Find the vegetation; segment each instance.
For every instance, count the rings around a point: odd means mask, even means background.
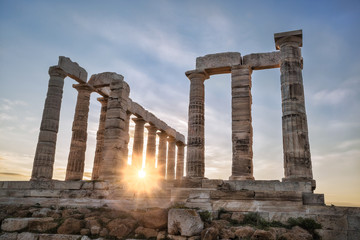
[[[210,223],[212,220],[212,216],[211,212],[207,211],[199,211],[199,214],[203,222],[205,222]]]

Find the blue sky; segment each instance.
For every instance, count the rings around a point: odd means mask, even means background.
[[[232,51],[245,54],[275,51],[273,33],[302,29],[304,66],[303,73],[314,177],[318,186],[316,192],[325,194],[326,202],[342,205],[360,205],[360,83],[360,1],[159,1],[0,1],[0,180],[28,179],[30,175],[47,87],[49,66],[57,64],[58,56],[66,56],[77,62],[88,71],[89,75],[106,71],[116,72],[123,75],[131,88],[130,97],[186,136],[189,81],[185,76],[185,71],[194,69],[196,57],[212,53]],[[283,178],[281,123],[280,69],[253,71],[252,79],[254,144],[254,174],[256,179],[279,179]],[[206,109],[206,177],[228,179],[231,169],[231,102],[230,75],[217,75],[205,81]],[[55,178],[63,179],[71,138],[71,129],[77,94],[72,86],[75,82],[68,77],[65,82],[55,166]],[[92,93],[89,118],[89,132],[86,165],[87,176],[91,170],[100,105],[96,100],[97,95]]]

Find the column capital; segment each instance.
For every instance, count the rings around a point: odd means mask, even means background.
[[[235,65],[231,67],[231,70],[248,70],[250,75],[251,75],[253,70],[252,71],[252,66],[250,65]]]
[[[169,136],[167,140],[169,142],[175,142],[176,140],[173,136]]]
[[[158,130],[156,126],[152,124],[148,125],[150,126],[146,126],[147,129],[149,133],[156,133],[157,129]]]
[[[186,146],[184,145],[186,144],[180,141],[177,141],[176,144],[178,147]]]
[[[87,84],[75,84],[71,85],[78,91],[80,92],[81,91],[88,92],[92,93],[91,92],[95,91],[95,89]]]
[[[202,78],[204,82],[207,78],[208,80],[210,76],[205,70],[199,70],[195,69],[197,70],[192,70],[185,72],[185,75],[190,79],[188,80],[192,81],[192,79],[198,78]]]
[[[108,97],[99,97],[98,99],[97,97],[97,102],[98,100],[101,104],[103,106],[107,105],[108,99]]]
[[[139,117],[136,117],[134,118],[131,119],[136,123],[134,124],[143,124],[143,126],[146,122],[143,118]]]
[[[162,130],[159,130],[161,131],[157,133],[160,138],[167,138],[167,136],[168,136],[166,132]]]
[[[296,44],[298,48],[299,47],[302,47],[302,30],[294,30],[296,31],[283,32],[279,33],[275,33],[274,36],[275,46],[277,50],[279,50],[281,45],[286,44]]]
[[[50,76],[61,77],[61,78],[65,78],[67,75],[62,69],[57,66],[51,66],[50,68],[49,66],[49,70],[48,72]]]

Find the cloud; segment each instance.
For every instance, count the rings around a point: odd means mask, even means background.
[[[11,176],[19,176],[23,177],[25,176],[28,177],[25,175],[16,173],[4,172],[0,172],[0,175]]]
[[[313,101],[315,104],[328,105],[334,105],[342,103],[346,98],[348,98],[354,94],[353,90],[349,89],[339,88],[341,89],[329,90],[322,90],[318,92],[315,93],[312,97]]]

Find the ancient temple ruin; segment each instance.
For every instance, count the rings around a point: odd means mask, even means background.
[[[256,53],[243,56],[238,52],[216,53],[197,58],[195,70],[187,71],[186,75],[190,80],[190,89],[187,144],[184,136],[138,104],[129,97],[130,88],[122,75],[111,72],[95,74],[88,79],[86,71],[76,63],[65,57],[60,57],[57,65],[49,68],[50,77],[33,167],[30,181],[12,181],[0,182],[0,207],[26,204],[44,207],[69,208],[86,208],[114,211],[135,211],[135,217],[143,225],[144,214],[149,213],[151,223],[155,212],[163,218],[170,234],[178,234],[172,223],[176,222],[176,212],[191,211],[192,216],[200,216],[196,211],[205,211],[214,219],[218,219],[225,211],[234,221],[249,213],[257,213],[267,221],[276,221],[285,222],[292,217],[304,217],[314,219],[322,224],[324,228],[318,232],[325,239],[358,239],[360,235],[360,208],[325,206],[323,194],[314,193],[316,185],[313,177],[309,143],[302,74],[303,60],[301,55],[302,39],[302,30],[274,34],[276,51],[267,53]],[[282,110],[282,126],[284,161],[284,176],[283,180],[255,180],[253,174],[253,135],[251,109],[252,100],[251,87],[251,76],[253,71],[280,67]],[[204,90],[204,81],[212,75],[231,73],[232,107],[232,174],[228,180],[205,178],[205,173]],[[65,180],[61,181],[52,179],[58,128],[64,80],[67,76],[78,82],[73,86],[78,92]],[[90,93],[100,94],[101,109],[92,177],[91,181],[83,181],[87,133]],[[146,148],[145,168],[151,174],[158,177],[130,182],[126,176],[130,171],[143,169],[143,149]],[[130,121],[134,121],[135,127],[131,165],[127,165]],[[109,223],[105,228],[105,236],[122,238],[129,235],[111,235]],[[11,224],[2,224],[2,230],[11,232]],[[204,225],[199,218],[198,230],[202,231]],[[144,147],[144,135],[147,131],[147,145]],[[198,232],[185,235],[189,237],[200,233]],[[187,210],[174,208],[179,205]],[[184,163],[185,146],[186,148],[186,162]],[[100,233],[100,227],[94,236]],[[51,224],[55,221],[47,219]]]

